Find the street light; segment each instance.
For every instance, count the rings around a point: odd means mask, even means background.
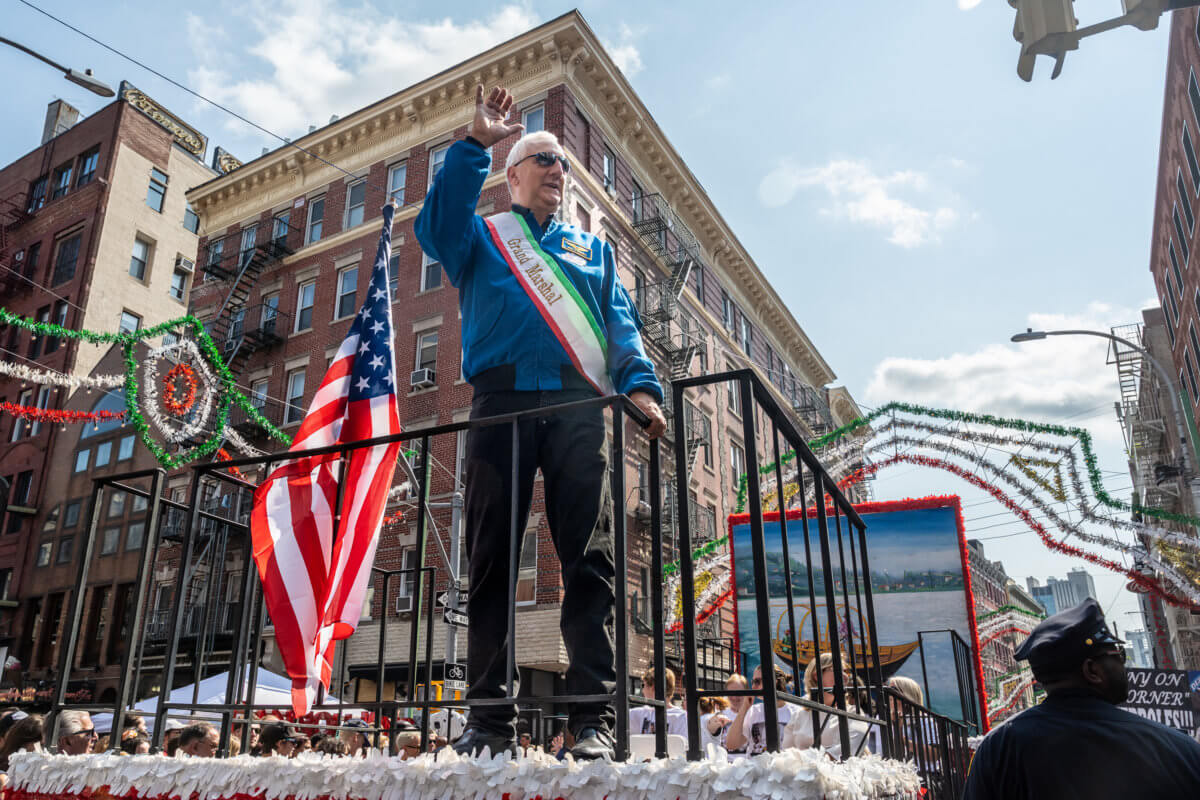
[[[1155,370],[1171,401],[1181,448],[1184,454],[1184,460],[1188,465],[1191,476],[1188,482],[1200,475],[1200,470],[1196,469],[1195,453],[1189,445],[1189,431],[1184,422],[1185,418],[1178,397],[1172,388],[1172,380],[1169,372],[1144,348],[1128,340],[1110,333],[1087,330],[1035,331],[1030,328],[1011,337],[1011,342],[1020,343],[1045,339],[1049,336],[1078,335],[1093,336],[1119,343],[1141,354]]]
[[[92,76],[92,69],[87,69],[82,72],[71,68],[65,67],[33,50],[25,46],[0,36],[0,43],[9,45],[61,71],[66,79],[98,95],[106,98],[115,96],[116,92],[108,85]]]

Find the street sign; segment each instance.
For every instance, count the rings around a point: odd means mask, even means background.
[[[449,592],[443,592],[437,596],[436,601],[436,605],[445,607],[449,605]]]
[[[450,662],[445,664],[444,671],[444,688],[449,690],[466,691],[466,664]]]
[[[458,627],[468,627],[468,618],[466,614],[456,610],[448,608],[443,608],[443,618],[446,624]]]

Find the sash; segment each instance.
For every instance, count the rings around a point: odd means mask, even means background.
[[[593,314],[554,258],[542,249],[523,218],[517,213],[509,211],[484,218],[491,236],[517,280],[567,353],[578,372],[602,395],[614,394],[615,390],[608,373],[606,339]]]

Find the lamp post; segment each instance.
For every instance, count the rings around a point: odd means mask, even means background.
[[[1187,483],[1191,484],[1193,479],[1200,475],[1200,470],[1196,470],[1196,455],[1190,444],[1190,437],[1178,396],[1172,388],[1171,374],[1144,348],[1128,340],[1110,333],[1088,330],[1037,331],[1028,328],[1026,332],[1016,334],[1011,337],[1011,342],[1020,343],[1045,339],[1049,336],[1080,335],[1099,337],[1119,343],[1142,355],[1153,367],[1164,387],[1168,389],[1166,393],[1170,399],[1181,448],[1184,453],[1184,461],[1190,473]]]
[[[92,72],[89,68],[81,72],[71,68],[65,67],[33,50],[7,38],[0,37],[0,44],[5,44],[15,48],[61,71],[66,79],[102,97],[113,97],[116,93],[110,86],[92,76]]]

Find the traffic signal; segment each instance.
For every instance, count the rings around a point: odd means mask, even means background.
[[[1051,78],[1056,78],[1061,70],[1066,51],[1078,49],[1078,40],[1070,35],[1075,32],[1079,21],[1074,17],[1072,0],[1009,0],[1009,4],[1016,9],[1013,37],[1021,44],[1021,52],[1018,59],[1017,74],[1025,81],[1031,81],[1036,55],[1040,53],[1056,56],[1056,65]],[[1144,0],[1152,4],[1163,0]],[[1143,0],[1127,0],[1136,3]]]

